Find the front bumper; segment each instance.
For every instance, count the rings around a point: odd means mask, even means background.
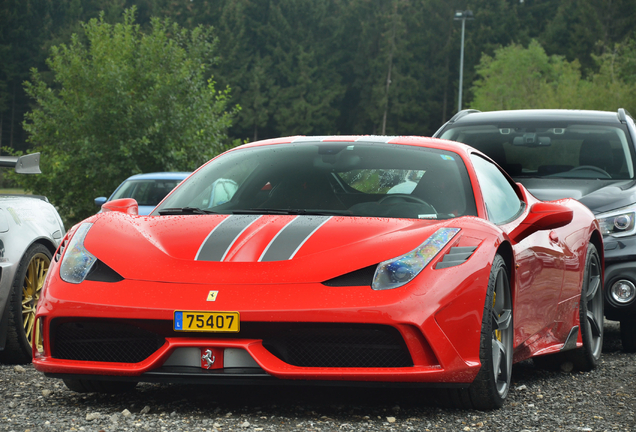
[[[610,289],[614,283],[622,279],[626,279],[636,285],[636,236],[619,238],[608,237],[604,237],[605,271],[604,285],[605,289],[605,315],[608,319],[620,321],[626,319],[636,319],[636,299],[626,304],[621,304],[612,299],[610,293]]]
[[[467,267],[435,272],[437,276],[426,278],[426,289],[411,287],[375,292],[369,287],[330,287],[320,284],[297,284],[260,286],[248,285],[221,287],[205,284],[164,284],[127,280],[116,283],[86,282],[71,287],[52,273],[39,304],[37,318],[41,322],[44,339],[44,352],[35,354],[33,362],[36,369],[48,375],[60,377],[84,376],[88,378],[162,382],[259,380],[279,382],[290,380],[334,382],[415,383],[430,385],[467,386],[473,381],[480,368],[479,349],[481,318],[485,296],[484,284],[488,279],[490,268],[482,266],[469,271]],[[64,325],[89,327],[94,324],[107,327],[111,324],[135,327],[157,339],[156,346],[142,358],[108,358],[60,354],[60,327]],[[240,311],[241,332],[232,334],[175,332],[172,328],[172,317],[175,310],[194,310]],[[289,352],[291,347],[280,341],[289,334],[297,335],[318,334],[318,339],[312,339],[312,349],[329,357],[335,353],[344,359],[352,352],[361,359],[369,357],[374,361],[346,363],[350,360],[298,360]],[[201,353],[210,350],[221,357],[230,350],[241,350],[252,364],[216,366],[209,371],[201,363]],[[373,358],[396,350],[399,345],[403,348],[406,358],[377,363]],[[460,270],[465,279],[454,290],[448,290],[449,275]],[[384,333],[393,334],[393,343],[380,339],[361,340],[358,336]],[[213,306],[205,302],[210,290],[218,290],[219,294]],[[75,341],[95,339],[90,334]],[[423,278],[416,278],[413,283],[422,283]],[[297,344],[306,348],[305,339]],[[346,334],[352,335],[350,339],[341,339]]]

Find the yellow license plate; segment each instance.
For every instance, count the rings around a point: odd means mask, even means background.
[[[174,311],[173,327],[175,331],[221,332],[239,332],[240,326],[240,317],[239,312],[220,312],[198,311]]]

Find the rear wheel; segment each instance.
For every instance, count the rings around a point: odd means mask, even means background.
[[[63,381],[69,390],[79,393],[89,393],[93,392],[111,394],[123,393],[131,390],[136,387],[137,383],[132,381],[108,381],[84,379],[63,379]]]
[[[583,346],[571,351],[566,351],[566,356],[578,370],[587,371],[594,369],[597,365],[602,353],[604,320],[604,302],[602,284],[601,262],[596,247],[590,243],[588,248],[579,309],[580,321],[580,329]]]
[[[46,247],[40,244],[33,244],[26,252],[18,266],[9,299],[8,316],[9,323],[5,348],[0,353],[0,363],[21,364],[29,363],[32,358],[32,341],[35,337],[36,345],[40,350],[42,346],[42,337],[35,325],[35,314],[38,300],[51,260],[51,253]]]
[[[500,255],[496,255],[493,263],[489,280],[487,295],[483,313],[480,343],[480,354],[481,368],[477,376],[468,389],[448,389],[444,394],[447,404],[458,408],[486,410],[498,408],[502,406],[508,394],[512,371],[513,345],[513,313],[511,292],[508,274],[504,260]]]
[[[623,351],[627,353],[632,353],[636,352],[636,319],[625,319],[620,321],[620,326],[621,336]]]

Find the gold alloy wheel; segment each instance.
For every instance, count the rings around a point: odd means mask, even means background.
[[[49,257],[42,253],[38,253],[30,260],[24,280],[22,292],[22,319],[25,336],[33,345],[33,340],[39,352],[43,350],[42,336],[39,330],[35,325],[35,320],[36,308],[50,263]]]

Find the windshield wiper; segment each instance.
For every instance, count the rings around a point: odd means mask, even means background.
[[[202,209],[194,207],[184,207],[182,208],[168,208],[160,210],[159,213],[161,215],[182,215],[193,214],[197,215],[204,214],[219,214],[216,212]]]
[[[351,212],[347,210],[324,210],[290,209],[261,208],[253,208],[251,209],[246,209],[232,210],[232,214],[255,214],[278,215],[326,215],[330,216],[335,215],[351,215]]]

